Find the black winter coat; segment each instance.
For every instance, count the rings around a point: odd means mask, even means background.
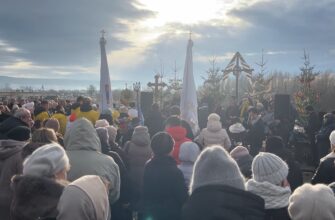
[[[234,188],[229,186],[219,185],[211,185],[207,186],[204,186],[197,189],[193,192],[188,201],[183,208],[182,216],[182,220],[254,220],[265,220],[264,200],[260,197],[249,192]]]
[[[262,147],[262,143],[265,137],[265,128],[264,123],[261,118],[259,120],[252,125],[250,125],[249,129],[250,129],[248,133],[247,134],[247,140],[250,145],[250,155],[254,157],[255,156],[259,153],[260,148]]]
[[[184,182],[184,178],[182,172],[178,169],[175,161],[172,157],[168,156],[156,156],[148,161],[146,165],[144,173],[143,190],[143,209],[144,219],[159,220],[176,220],[180,219],[181,215],[181,211],[182,207],[188,196],[186,187]]]
[[[146,127],[148,127],[149,133],[151,137],[156,134],[156,133],[164,130],[164,123],[165,119],[160,112],[155,112],[151,111],[148,117],[146,118],[144,122]]]
[[[291,218],[289,216],[288,211],[286,206],[285,208],[275,209],[269,209],[265,210],[266,214],[265,220],[290,220]]]
[[[12,116],[8,118],[0,124],[0,139],[7,139],[6,134],[11,130],[14,128],[21,126],[24,126],[29,128],[29,126],[24,122],[18,118]]]
[[[335,166],[334,161],[335,163],[335,158],[333,157],[329,158],[328,158],[320,162],[320,163],[311,181],[312,184],[319,184],[317,183],[329,184],[335,181]]]

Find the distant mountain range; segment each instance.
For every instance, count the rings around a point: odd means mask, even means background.
[[[99,80],[95,80],[67,79],[57,79],[35,78],[22,78],[16,77],[0,76],[0,88],[2,89],[8,87],[12,89],[21,89],[25,88],[30,87],[34,89],[41,89],[43,85],[45,90],[52,89],[59,90],[63,89],[68,90],[76,90],[87,89],[91,85],[92,85],[99,89]],[[126,82],[123,81],[112,81],[112,86],[114,89],[119,88],[123,88]]]

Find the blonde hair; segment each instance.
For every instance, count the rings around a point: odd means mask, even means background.
[[[32,137],[32,142],[34,143],[38,142],[43,143],[49,143],[58,142],[57,137],[54,130],[53,129],[45,128],[41,128],[34,131]]]

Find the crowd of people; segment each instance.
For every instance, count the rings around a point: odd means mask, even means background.
[[[294,117],[275,119],[272,103],[252,103],[249,99],[243,99],[239,106],[233,98],[226,110],[219,108],[212,113],[205,105],[199,108],[199,132],[195,132],[188,123],[180,118],[180,110],[178,106],[171,106],[162,111],[157,103],[153,104],[149,113],[142,117],[134,105],[99,111],[99,106],[93,103],[89,97],[78,97],[75,102],[60,100],[14,100],[0,102],[0,220],[28,220],[47,219],[68,220],[72,219],[103,220],[211,220],[218,219],[237,220],[241,219],[260,220],[328,220],[335,219],[335,119],[333,113],[323,113],[321,122],[319,116],[312,107],[308,106],[308,122],[306,128],[314,158],[318,165],[312,180],[304,183],[301,165],[289,148],[290,138],[294,124]]]

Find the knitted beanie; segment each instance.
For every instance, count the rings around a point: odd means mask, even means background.
[[[330,187],[322,184],[312,185],[308,183],[302,186],[298,187],[290,197],[289,200],[288,212],[292,220],[304,220],[308,219],[313,220],[326,220],[335,219],[335,199],[334,194]]]
[[[99,119],[101,120],[97,120],[95,124],[96,129],[97,128],[102,127],[108,127],[109,125],[108,121],[105,119]]]
[[[235,159],[236,160],[237,160],[242,157],[248,155],[249,155],[249,153],[248,149],[243,146],[238,146],[234,148],[230,153],[231,157]]]
[[[30,139],[31,135],[31,131],[28,127],[24,126],[19,126],[10,130],[6,135],[8,139],[19,141],[26,141]]]
[[[227,151],[220,146],[211,146],[213,147],[206,148],[199,156],[195,163],[190,186],[190,191],[191,193],[196,189],[203,186],[212,185],[225,185],[239,189],[245,190],[244,178],[240,171],[238,166],[234,159],[229,155]]]
[[[153,152],[156,156],[161,155],[168,155],[173,149],[175,143],[172,137],[166,132],[157,132],[152,138],[151,143],[151,147]]]
[[[43,177],[53,177],[57,173],[61,171],[70,167],[69,159],[65,151],[59,144],[55,143],[51,143],[43,146],[35,150],[23,163],[23,175],[31,175]]]
[[[113,126],[108,126],[107,128],[106,126],[108,133],[109,139],[109,143],[114,143],[116,138],[117,133],[117,129]]]
[[[56,132],[58,132],[60,128],[60,125],[58,120],[54,118],[50,118],[49,120],[48,118],[45,124],[45,127],[48,128],[52,129]]]
[[[329,137],[329,138],[331,145],[335,145],[335,130],[333,131],[332,131]]]
[[[271,153],[261,152],[253,159],[252,166],[253,179],[258,182],[264,182],[266,181],[275,185],[279,185],[282,181],[286,179],[288,174],[288,167],[286,163],[279,157]]]

